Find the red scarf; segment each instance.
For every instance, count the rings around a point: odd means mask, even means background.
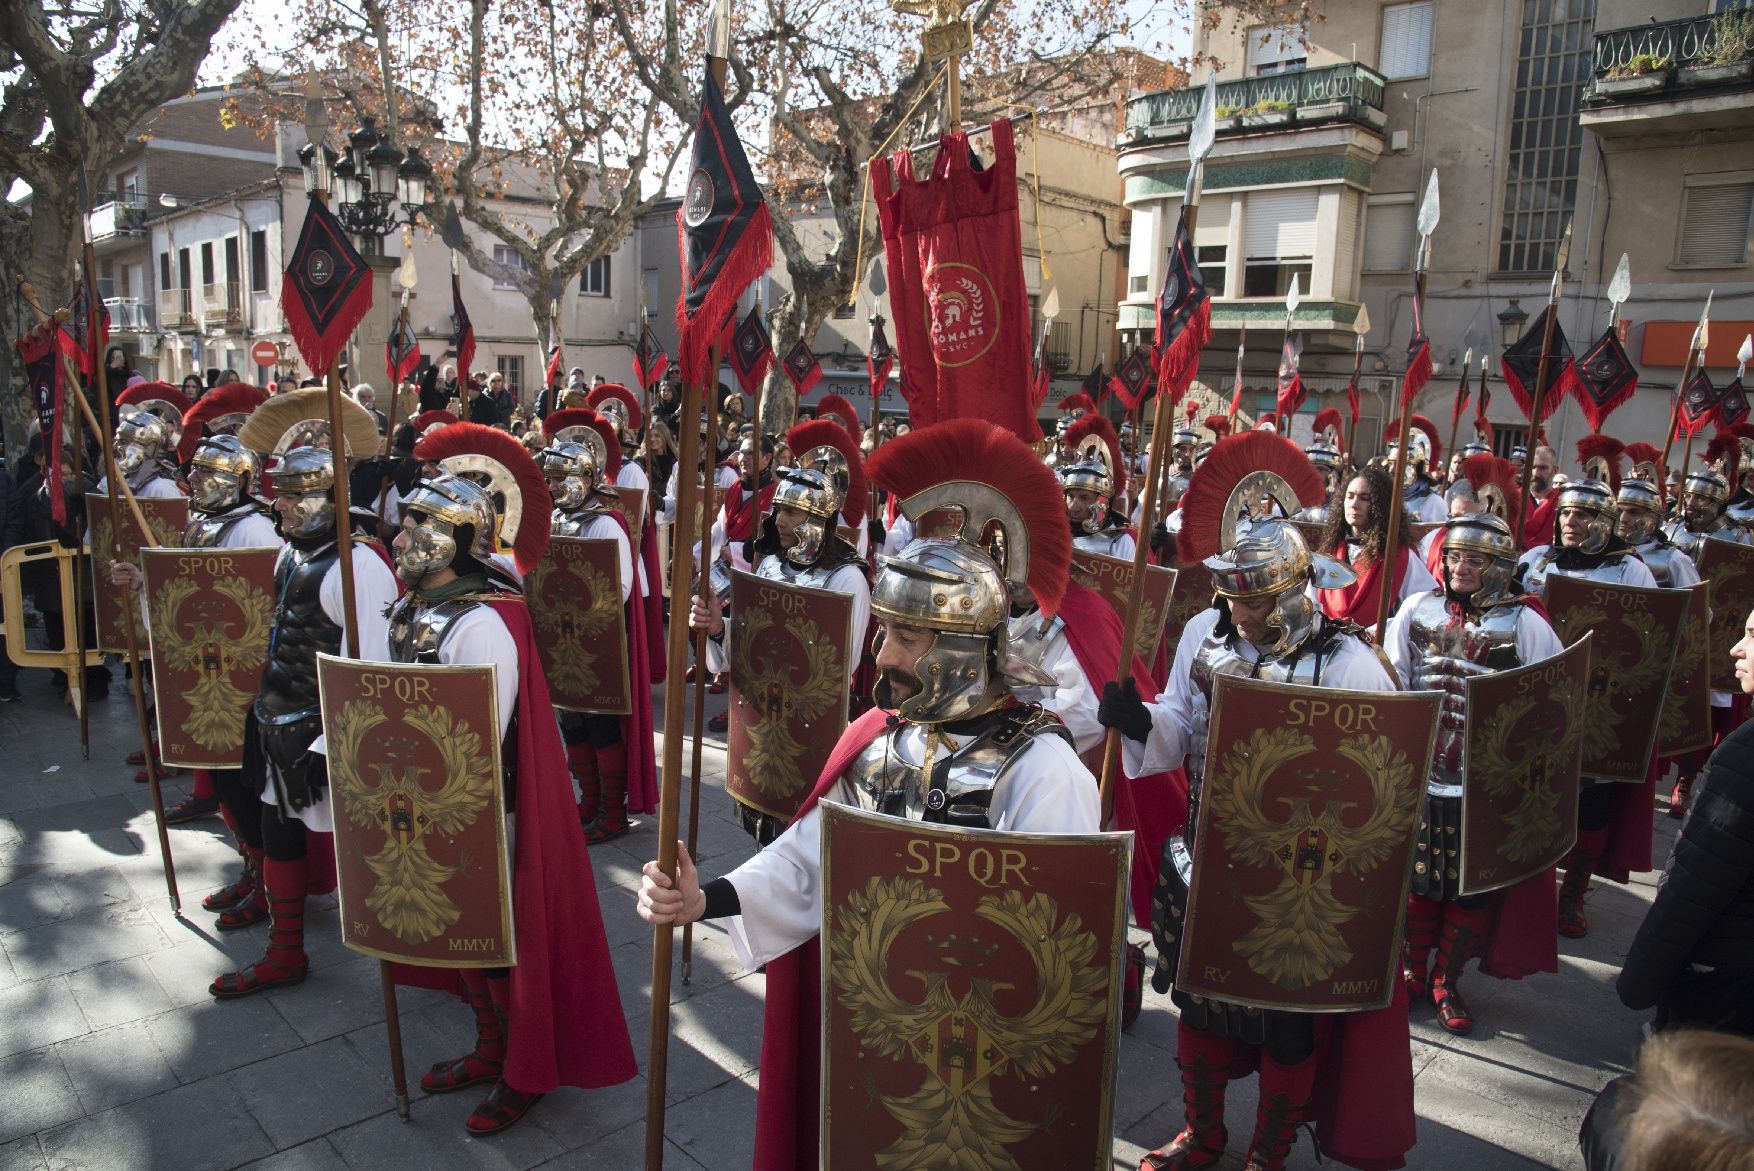
[[[1378,617],[1383,579],[1381,560],[1368,563],[1351,586],[1317,591],[1321,608],[1328,619],[1349,620],[1364,626],[1374,626]],[[1409,551],[1402,547],[1396,550],[1392,597],[1400,595],[1408,567]],[[1338,559],[1349,562],[1346,544],[1343,539],[1332,554]]]
[[[746,541],[754,537],[758,520],[767,511],[777,487],[777,480],[771,480],[752,496],[740,479],[726,489],[724,498],[725,534],[727,542]]]

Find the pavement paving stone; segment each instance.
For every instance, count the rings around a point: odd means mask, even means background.
[[[290,1148],[381,1112],[386,1104],[378,1076],[342,1037],[335,1037],[234,1070],[228,1078],[252,1116],[278,1150]]]
[[[627,1126],[599,1142],[569,1152],[540,1166],[543,1171],[576,1171],[580,1169],[623,1169],[643,1166],[645,1137],[643,1124]],[[705,1166],[692,1158],[674,1142],[666,1140],[663,1166],[670,1171],[699,1171]]]
[[[222,1171],[273,1153],[273,1146],[232,1088],[217,1079],[198,1085],[187,1085],[45,1131],[41,1139],[52,1171],[138,1171],[142,1168],[162,1168],[180,1171]]]
[[[267,1000],[306,1044],[310,1044],[346,1033],[383,1019],[378,962],[349,952],[345,959],[312,973],[303,984],[271,994]]]
[[[146,958],[136,957],[89,966],[62,977],[91,1029],[99,1030],[134,1021],[166,1011],[174,1005],[159,985]]]
[[[754,1144],[756,1104],[756,1078],[752,1075],[722,1083],[683,1102],[668,1105],[665,1116],[665,1133],[669,1141],[703,1166],[715,1170],[745,1165]]]
[[[6,1143],[80,1117],[83,1111],[79,1098],[57,1053],[52,1047],[28,1051],[0,1059],[0,1118],[0,1142]]]
[[[46,1171],[47,1165],[40,1143],[34,1135],[28,1135],[0,1146],[0,1171]]]
[[[252,997],[228,1001],[212,1000],[179,1007],[150,1019],[148,1024],[153,1040],[183,1083],[195,1082],[299,1047],[303,1042],[267,1000],[271,993],[258,994]]]
[[[56,1048],[87,1116],[177,1087],[180,1081],[157,1047],[145,1022],[133,1022],[94,1032],[59,1044]]]
[[[483,1171],[523,1171],[561,1155],[565,1149],[540,1127],[520,1125],[493,1137],[476,1138],[466,1134],[465,1121],[481,1097],[471,1090],[438,1096],[416,1096],[411,1104],[411,1122],[404,1123],[392,1110],[328,1134],[329,1141],[353,1171],[383,1171],[387,1168],[479,1168]]]
[[[99,963],[144,955],[170,947],[171,942],[146,909],[136,904],[123,904],[44,924],[0,937],[0,943],[19,978],[28,981],[69,973]]]
[[[563,1089],[548,1096],[528,1117],[527,1121],[546,1132],[565,1150],[580,1150],[596,1158],[605,1145],[613,1149],[611,1137],[630,1127],[641,1135],[639,1150],[643,1154],[643,1135],[647,1087],[645,1078],[641,1076],[621,1085],[588,1091]],[[643,1065],[644,1037],[643,1033],[635,1038]],[[622,1166],[633,1167],[641,1165],[639,1158]],[[599,1162],[582,1165],[615,1166]]]
[[[311,1141],[245,1165],[242,1171],[347,1171],[347,1165],[335,1148],[324,1138],[318,1138]]]
[[[45,1046],[89,1033],[90,1027],[64,977],[55,977],[19,984],[0,993],[0,1056]]]

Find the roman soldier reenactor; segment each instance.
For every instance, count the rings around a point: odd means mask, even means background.
[[[1564,648],[1541,610],[1515,583],[1516,545],[1503,512],[1515,515],[1515,494],[1509,495],[1496,494],[1495,508],[1450,519],[1442,530],[1442,587],[1408,599],[1399,609],[1386,632],[1386,653],[1408,690],[1437,690],[1445,694],[1414,859],[1403,947],[1403,978],[1412,1003],[1430,995],[1442,1028],[1457,1035],[1472,1031],[1473,1017],[1457,986],[1468,960],[1478,955],[1487,974],[1520,976],[1536,970],[1557,971],[1557,949],[1550,922],[1538,913],[1552,914],[1555,881],[1550,869],[1518,886],[1545,884],[1545,897],[1524,898],[1519,889],[1468,896],[1461,894],[1459,863],[1463,834],[1461,810],[1466,765],[1468,679],[1531,664],[1560,653]],[[1509,972],[1494,964],[1493,936],[1500,931],[1521,935],[1521,947],[1541,949],[1540,960]],[[1511,919],[1505,909],[1532,907],[1537,913]]]
[[[798,464],[778,471],[772,503],[754,543],[755,577],[842,594],[852,598],[851,644],[842,649],[848,690],[865,644],[864,634],[871,617],[871,592],[863,559],[837,529],[843,508],[851,506],[861,515],[866,488],[860,452],[847,433],[834,419],[817,419],[798,424],[787,433],[787,443],[798,456]],[[707,662],[714,674],[726,671],[733,614],[728,613],[717,591],[708,591],[705,603],[697,594],[691,606],[691,626],[708,634]],[[735,802],[739,822],[763,847],[773,842],[786,828],[782,822],[740,801]],[[709,721],[711,731],[728,729],[728,713]]]
[[[1393,488],[1390,472],[1366,466],[1346,480],[1343,495],[1330,515],[1321,546],[1330,556],[1351,568],[1351,580],[1341,587],[1319,590],[1318,601],[1326,617],[1372,626],[1379,613],[1382,590],[1391,592],[1391,611],[1412,597],[1434,590],[1437,584],[1415,546],[1411,526],[1405,517],[1396,530],[1397,548],[1386,550]]]
[[[1555,517],[1551,543],[1528,550],[1518,564],[1519,581],[1532,592],[1540,591],[1549,575],[1556,574],[1643,588],[1656,588],[1656,580],[1634,549],[1615,534],[1618,516],[1609,486],[1594,479],[1571,482],[1553,494]],[[1588,923],[1583,904],[1589,881],[1614,837],[1624,802],[1616,802],[1614,784],[1583,776],[1580,785],[1577,843],[1563,864],[1567,873],[1560,889],[1558,929],[1560,935],[1576,938],[1587,934]]]
[[[1222,441],[1196,472],[1185,498],[1179,553],[1184,565],[1199,560],[1210,573],[1216,594],[1212,608],[1187,622],[1165,690],[1149,702],[1130,678],[1104,688],[1100,720],[1122,732],[1122,766],[1128,777],[1184,768],[1189,780],[1189,815],[1184,829],[1168,838],[1160,874],[1154,928],[1160,951],[1154,985],[1163,992],[1175,981],[1178,927],[1199,874],[1193,871],[1192,837],[1197,821],[1214,676],[1226,674],[1347,691],[1394,691],[1393,678],[1358,626],[1325,618],[1312,599],[1313,588],[1341,587],[1354,576],[1346,566],[1307,547],[1295,525],[1273,520],[1258,521],[1238,540],[1236,519],[1247,497],[1267,492],[1285,514],[1320,496],[1320,476],[1295,444],[1277,434],[1257,430]],[[1385,1012],[1353,1014],[1388,1032],[1375,1047],[1381,1067],[1370,1073],[1318,1046],[1315,1015],[1255,1008],[1186,994],[1178,988],[1172,997],[1180,1010],[1178,1049],[1186,1110],[1184,1127],[1170,1142],[1144,1157],[1142,1171],[1214,1167],[1228,1144],[1223,1118],[1225,1089],[1234,1069],[1260,1059],[1259,1107],[1246,1165],[1259,1171],[1283,1168],[1299,1125],[1310,1118],[1318,1067],[1331,1060],[1330,1071],[1345,1082],[1316,1109],[1319,1114],[1369,1101],[1370,1116],[1361,1125],[1381,1145],[1383,1165],[1394,1166],[1402,1153],[1391,1133],[1412,1134],[1412,1098],[1405,1010],[1398,997]]]
[[[646,468],[638,459],[646,423],[639,398],[625,385],[604,382],[592,388],[585,403],[612,424],[621,448],[619,466],[613,480],[614,486],[645,492],[635,571],[637,597],[643,609],[651,682],[662,683],[666,660],[663,644],[663,602],[661,591],[653,588],[653,583],[662,581],[656,530],[657,504]]]
[[[1136,536],[1123,509],[1124,465],[1118,439],[1112,424],[1100,414],[1086,414],[1065,431],[1064,446],[1070,452],[1057,468],[1076,550],[1130,560],[1136,547]]]
[[[1697,564],[1703,552],[1703,542],[1709,538],[1744,544],[1754,543],[1754,534],[1732,523],[1725,513],[1730,496],[1729,482],[1724,474],[1712,468],[1689,473],[1683,482],[1678,517],[1664,525],[1664,534],[1670,543],[1687,555]],[[1723,456],[1725,447],[1734,448],[1733,441],[1721,447],[1722,440],[1714,439],[1706,454],[1708,460],[1715,454]]]
[[[420,1080],[427,1093],[445,1093],[484,1083],[492,1087],[465,1122],[471,1135],[495,1134],[518,1122],[543,1095],[561,1085],[595,1088],[628,1081],[638,1072],[616,985],[585,841],[569,811],[573,799],[528,611],[521,596],[489,571],[496,540],[510,537],[514,561],[521,574],[530,572],[548,541],[550,502],[543,473],[517,440],[492,428],[460,423],[425,438],[439,462],[464,456],[471,469],[485,466],[496,489],[519,497],[496,507],[495,494],[467,474],[444,472],[415,486],[402,506],[401,529],[394,542],[396,573],[408,589],[390,612],[385,647],[389,661],[443,666],[492,665],[506,772],[503,791],[507,814],[519,814],[512,842],[512,894],[518,961],[512,968],[402,969],[407,982],[452,987],[474,1012],[477,1033],[473,1049],[461,1058],[435,1064]],[[518,518],[515,534],[499,531],[513,514]]]
[[[320,437],[328,443],[327,395],[321,387],[274,396],[255,410],[236,437],[242,447],[278,456],[270,475],[279,530],[287,542],[274,571],[278,597],[261,686],[245,724],[244,766],[235,779],[216,774],[215,781],[244,849],[246,867],[260,874],[250,893],[220,915],[217,927],[232,931],[269,917],[269,943],[265,955],[254,964],[214,979],[208,991],[216,998],[229,999],[304,981],[309,969],[304,944],[304,906],[308,890],[333,890],[332,819],[325,762],[312,750],[321,730],[316,664],[318,653],[360,657],[361,649],[345,645],[339,544],[334,492],[338,454],[329,447],[293,442]],[[381,547],[355,535],[347,548],[353,567],[356,619],[362,648],[381,647],[387,631],[386,613],[400,591]],[[375,453],[379,439],[374,419],[355,401],[343,397],[344,453]]]
[[[552,535],[612,541],[617,547],[631,692],[636,697],[648,696],[651,682],[644,630],[645,611],[635,592],[635,576],[628,525],[615,494],[615,478],[622,456],[612,423],[589,408],[568,407],[549,413],[543,427],[551,442],[536,457],[553,502]],[[628,810],[650,814],[656,807],[656,776],[650,708],[636,699],[630,714],[560,711],[559,724],[572,772],[579,788],[578,816],[588,843],[599,844],[629,833]]]
[[[1322,475],[1327,489],[1321,504],[1301,509],[1294,519],[1326,525],[1332,516],[1343,480],[1343,455],[1338,442],[1341,420],[1338,409],[1330,407],[1318,412],[1314,423],[1315,433],[1310,444],[1303,449],[1311,463]]]
[[[1443,450],[1437,427],[1429,418],[1415,414],[1410,421],[1409,440],[1403,496],[1403,504],[1414,520],[1435,523],[1447,519],[1448,513],[1436,470],[1441,468]],[[1387,445],[1387,460],[1391,466],[1396,459],[1399,444],[1392,438]],[[1398,418],[1389,424],[1387,434],[1398,435],[1400,423]]]
[[[955,506],[965,518],[959,535],[915,539],[895,558],[881,561],[872,590],[872,613],[879,626],[877,707],[849,726],[797,818],[771,845],[724,877],[702,885],[685,851],[673,882],[652,862],[645,867],[637,909],[650,923],[679,924],[706,918],[729,918],[730,936],[745,968],[768,964],[763,1070],[758,1111],[755,1166],[776,1166],[816,1160],[815,1126],[820,1048],[816,942],[822,889],[818,800],[828,800],[915,821],[1016,831],[1089,833],[1101,822],[1097,787],[1058,720],[1013,695],[1005,623],[1013,590],[1027,589],[1047,614],[1056,610],[1067,581],[1071,547],[1059,486],[1051,470],[1017,437],[982,420],[958,418],[887,442],[870,458],[871,477],[915,510]]]

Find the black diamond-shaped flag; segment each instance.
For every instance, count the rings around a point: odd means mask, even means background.
[[[1719,425],[1728,428],[1744,422],[1750,414],[1750,406],[1741,379],[1737,377],[1720,393],[1717,417]]]
[[[1530,417],[1540,367],[1547,315],[1553,311],[1549,305],[1530,325],[1524,335],[1504,351],[1501,361],[1502,371],[1507,385],[1524,416]],[[1568,392],[1577,395],[1573,388],[1577,378],[1571,349],[1560,324],[1555,320],[1547,362],[1547,385],[1543,393],[1540,418],[1530,420],[1537,426],[1550,418]]]
[[[1714,416],[1721,399],[1704,370],[1699,370],[1682,390],[1678,423],[1682,433],[1691,436],[1696,435]]]
[[[281,297],[282,314],[301,356],[314,374],[324,376],[373,301],[368,266],[353,246],[341,224],[321,201],[312,197],[300,236],[284,273]]]
[[[1600,432],[1607,417],[1635,393],[1638,381],[1638,372],[1621,344],[1616,328],[1610,327],[1576,363],[1577,380],[1575,390],[1578,404],[1593,431]]]
[[[732,339],[731,354],[733,369],[744,392],[753,397],[774,363],[770,334],[757,306],[751,308],[736,328]]]
[[[1129,413],[1138,407],[1151,380],[1152,367],[1149,355],[1143,347],[1136,346],[1118,367],[1109,384],[1110,391],[1121,399]]]
[[[790,350],[783,361],[785,371],[794,383],[800,397],[807,395],[822,377],[822,370],[819,361],[806,341],[801,340]]]

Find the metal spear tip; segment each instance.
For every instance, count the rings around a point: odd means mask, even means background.
[[[1365,337],[1370,328],[1370,320],[1367,306],[1361,305],[1354,322],[1354,329],[1356,333],[1356,348],[1360,353],[1364,346]]]
[[[1567,269],[1572,240],[1573,218],[1568,218],[1565,230],[1556,252],[1554,267],[1555,276],[1564,273]]]
[[[1197,168],[1211,150],[1215,140],[1216,72],[1210,71],[1190,133],[1188,149],[1191,168]]]
[[[1429,238],[1437,228],[1441,215],[1438,170],[1434,167],[1431,173],[1422,203],[1419,209],[1416,222],[1419,235],[1423,238]]]
[[[1745,337],[1738,350],[1736,356],[1739,363],[1744,365],[1754,359],[1754,333]]]
[[[1703,353],[1709,346],[1709,318],[1712,300],[1715,294],[1715,290],[1708,292],[1708,297],[1702,312],[1692,340],[1692,349],[1698,353]]]
[[[874,300],[883,296],[887,289],[885,270],[882,258],[874,259],[867,275],[866,286]]]
[[[1052,321],[1060,314],[1060,300],[1057,285],[1049,290],[1041,304],[1040,311],[1042,316],[1045,320]]]
[[[461,249],[465,243],[465,233],[454,201],[447,200],[445,213],[440,226],[440,237],[447,247],[454,250]]]
[[[1608,285],[1607,297],[1613,306],[1618,306],[1628,300],[1631,290],[1630,257],[1624,252]]]
[[[1301,302],[1300,273],[1295,271],[1285,301],[1288,326]]]
[[[1471,345],[1465,352],[1462,364],[1464,371],[1472,365],[1472,357],[1473,351]]]

